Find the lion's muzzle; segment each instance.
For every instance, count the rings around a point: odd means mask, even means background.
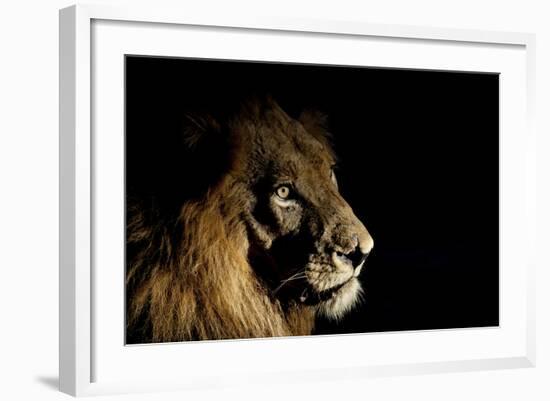
[[[358,276],[361,269],[364,263],[367,258],[369,253],[363,253],[360,247],[358,245],[353,251],[346,254],[337,251],[332,253],[332,260],[334,265],[341,268],[345,266],[351,268],[354,272],[354,276]]]

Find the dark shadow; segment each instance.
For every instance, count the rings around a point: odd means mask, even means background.
[[[52,390],[58,391],[59,389],[59,378],[56,376],[43,376],[39,377],[36,377],[36,381],[40,383],[46,387]]]

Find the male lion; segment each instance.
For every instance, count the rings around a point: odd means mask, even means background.
[[[373,244],[371,236],[339,193],[333,169],[335,159],[322,123],[315,113],[304,113],[296,120],[289,117],[273,99],[247,102],[237,113],[220,121],[206,116],[189,116],[183,144],[207,158],[208,165],[224,165],[222,170],[210,169],[208,186],[199,191],[194,184],[188,188],[195,193],[178,203],[173,214],[163,214],[162,203],[152,198],[128,201],[127,254],[127,342],[133,343],[303,335],[312,333],[316,313],[337,319],[354,306],[361,294],[358,275]],[[183,188],[193,181],[194,171],[188,171],[171,184]]]

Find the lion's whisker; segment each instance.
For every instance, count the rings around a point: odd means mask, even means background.
[[[274,290],[273,294],[275,294],[286,284],[291,281],[296,280],[307,278],[305,272],[299,271],[298,272],[290,276],[289,278],[282,280],[280,285]]]
[[[306,278],[307,277],[305,274],[300,276],[290,278],[283,281],[282,284],[284,284],[290,281]]]

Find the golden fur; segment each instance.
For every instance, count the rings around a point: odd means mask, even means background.
[[[131,266],[127,274],[127,284],[139,284],[130,304],[128,326],[132,327],[146,307],[150,308],[148,313],[152,332],[151,342],[174,341],[180,339],[219,339],[303,335],[310,334],[313,327],[313,318],[303,319],[303,309],[295,306],[285,318],[281,310],[281,306],[272,302],[265,288],[260,285],[247,261],[248,239],[237,210],[225,210],[225,215],[216,207],[225,197],[223,182],[219,187],[207,195],[205,201],[189,203],[182,208],[180,224],[188,229],[176,248],[166,236],[167,232],[155,233],[143,225],[139,218],[133,219],[129,228],[131,235],[127,240],[133,243],[152,236],[162,236],[159,260],[151,261],[144,260]],[[147,248],[142,254],[149,255]]]

